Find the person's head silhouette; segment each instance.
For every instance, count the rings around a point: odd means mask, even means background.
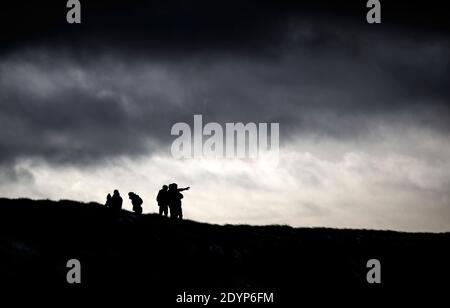
[[[116,188],[114,191],[114,195],[119,195],[119,192]]]
[[[165,192],[166,191],[168,190],[168,186],[167,185],[163,185],[162,188]]]

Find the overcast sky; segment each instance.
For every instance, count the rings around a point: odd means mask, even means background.
[[[144,198],[144,212],[157,212],[155,197],[161,185],[174,182],[192,189],[184,194],[183,207],[186,218],[215,223],[277,224],[426,231],[450,231],[450,34],[447,18],[438,5],[408,1],[382,6],[382,25],[368,25],[365,20],[365,1],[346,1],[345,6],[323,1],[303,5],[298,2],[243,1],[139,1],[126,7],[118,1],[92,1],[82,6],[82,25],[68,25],[65,21],[65,0],[58,5],[43,1],[38,4],[18,4],[14,7],[5,7],[0,14],[0,196],[60,199],[104,202],[107,193],[118,188],[124,197],[126,209],[132,209],[126,193],[133,190]],[[193,114],[203,114],[203,122],[280,122],[280,155],[278,167],[264,160],[200,159],[177,160],[172,157],[170,147],[175,137],[170,135],[171,126],[180,121],[193,124]]]

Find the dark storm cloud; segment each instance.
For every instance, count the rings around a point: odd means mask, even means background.
[[[234,122],[280,122],[282,139],[308,133],[340,139],[367,139],[371,132],[373,123],[392,123],[400,126],[419,125],[448,134],[450,92],[445,80],[450,80],[449,42],[444,23],[436,16],[437,27],[420,28],[423,22],[414,12],[406,17],[398,6],[392,12],[385,8],[387,21],[400,17],[394,22],[380,25],[377,32],[364,22],[365,6],[302,5],[287,2],[278,6],[268,1],[248,2],[196,2],[187,4],[183,1],[155,2],[142,1],[125,8],[116,1],[83,3],[83,25],[67,25],[59,7],[42,2],[39,10],[31,15],[29,4],[19,5],[25,12],[22,22],[14,23],[3,39],[3,52],[0,61],[0,116],[2,127],[0,134],[0,162],[8,163],[19,158],[40,157],[54,162],[85,163],[122,155],[143,155],[156,150],[167,151],[171,141],[170,126],[179,121],[191,122],[193,114],[204,114],[205,121]],[[5,22],[11,22],[12,9],[5,8],[2,33],[7,31]]]
[[[43,56],[27,58],[1,64],[0,93],[2,128],[0,135],[2,161],[18,157],[35,156],[44,157],[53,161],[87,161],[101,157],[125,154],[137,154],[151,150],[152,145],[146,141],[148,137],[161,135],[162,124],[166,112],[171,112],[170,107],[147,118],[152,107],[145,107],[146,99],[152,99],[155,106],[161,105],[165,102],[158,102],[159,97],[146,97],[141,99],[142,106],[135,106],[135,102],[128,102],[129,95],[133,95],[132,99],[139,97],[138,89],[123,83],[122,77],[129,78],[134,76],[122,76],[122,71],[115,71],[113,76],[108,76],[108,69],[102,66],[82,65],[72,63],[70,59],[49,60],[46,50]]]
[[[55,1],[44,0],[37,2],[10,2],[3,4],[0,14],[1,48],[6,50],[33,45],[52,47],[68,46],[72,48],[100,48],[109,47],[116,49],[179,55],[191,52],[206,51],[222,51],[226,53],[241,50],[254,56],[260,53],[271,53],[279,41],[280,33],[288,22],[312,19],[318,24],[337,23],[346,23],[361,29],[370,27],[365,22],[366,0],[335,1],[327,0],[310,1],[234,0],[220,0],[216,1],[198,0],[191,1],[175,0],[154,1],[150,0],[138,0],[131,3],[117,0],[100,0],[82,1],[82,25],[69,25],[66,21],[66,0]],[[446,12],[441,6],[446,2],[441,0],[428,1],[426,5],[417,0],[382,1],[383,24],[377,26],[377,30],[391,31],[395,29],[406,30],[416,34],[433,35],[437,33],[449,33],[449,22]],[[313,43],[322,44],[327,41],[318,39]]]

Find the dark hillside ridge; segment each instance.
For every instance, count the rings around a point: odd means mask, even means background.
[[[81,294],[106,291],[110,299],[123,296],[148,297],[166,304],[176,303],[176,295],[186,291],[194,294],[210,293],[219,296],[220,292],[272,292],[276,303],[294,303],[301,297],[314,297],[318,300],[326,300],[329,295],[336,292],[343,297],[352,297],[357,293],[375,297],[407,294],[408,298],[433,292],[434,296],[445,295],[450,273],[450,233],[408,233],[385,231],[315,228],[294,228],[287,226],[212,225],[190,221],[173,221],[155,214],[149,214],[138,217],[129,212],[113,213],[102,205],[95,203],[84,204],[79,202],[18,199],[0,199],[0,283],[9,289],[58,290],[62,292],[77,292]],[[80,260],[82,282],[78,286],[66,283],[66,261],[74,258]],[[366,280],[367,269],[366,262],[370,259],[378,259],[381,263],[381,284],[368,284]]]

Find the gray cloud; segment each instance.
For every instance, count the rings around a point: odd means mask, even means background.
[[[227,56],[217,54],[204,57],[190,54],[178,59],[159,57],[133,58],[127,54],[102,51],[93,58],[79,57],[78,53],[55,49],[25,49],[0,60],[0,96],[2,127],[0,135],[1,160],[5,163],[24,157],[38,157],[61,163],[86,163],[122,155],[141,155],[160,150],[167,151],[171,139],[170,126],[179,121],[192,121],[192,114],[203,114],[206,121],[233,122],[281,122],[282,143],[299,134],[312,134],[340,139],[364,139],[373,137],[373,126],[389,123],[397,126],[415,124],[435,130],[442,134],[448,133],[450,92],[444,81],[450,79],[449,41],[442,39],[420,41],[399,37],[395,34],[381,38],[367,32],[303,22],[286,27],[283,46],[274,58],[256,59],[231,54]]]
[[[34,178],[33,175],[28,169],[17,166],[11,167],[13,166],[0,166],[0,184],[8,184],[15,183],[15,184],[19,183],[24,184],[24,183],[28,184],[32,184],[34,182]]]

